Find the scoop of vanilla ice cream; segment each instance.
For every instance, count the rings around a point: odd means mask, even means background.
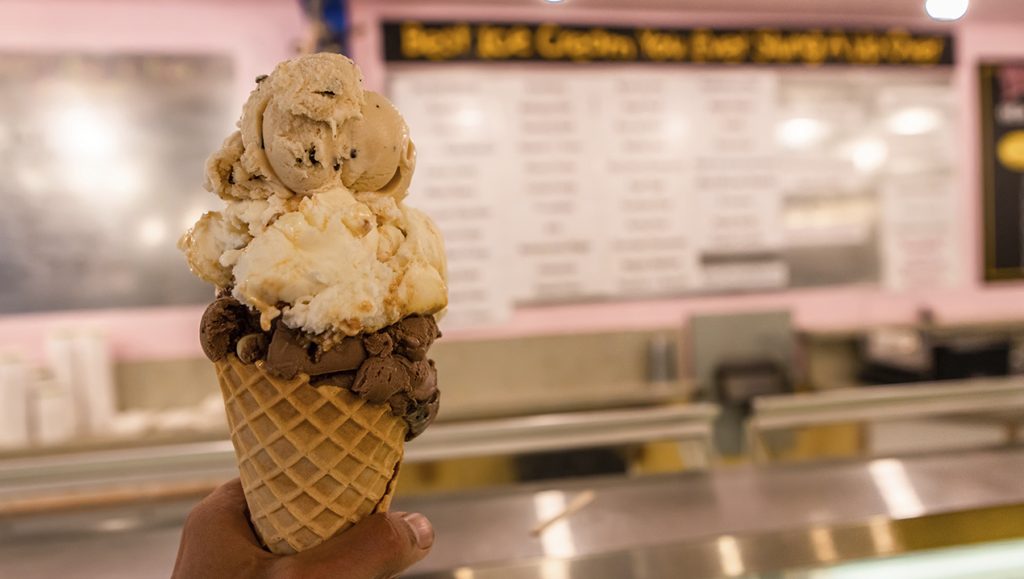
[[[350,335],[385,327],[412,313],[430,313],[438,311],[446,305],[443,250],[435,230],[422,214],[406,209],[396,221],[384,225],[367,204],[358,202],[348,190],[338,188],[303,199],[298,210],[281,216],[262,234],[255,237],[241,253],[234,270],[236,285],[232,293],[239,301],[257,306],[268,321],[278,314],[276,304],[286,303],[282,317],[288,326],[316,334],[334,330]],[[380,245],[394,245],[394,249],[385,260],[378,259]],[[387,235],[394,223],[395,230],[407,232],[396,242]]]
[[[223,211],[223,216],[236,229],[248,232],[249,236],[257,236],[264,232],[277,218],[286,213],[297,210],[300,202],[300,198],[274,195],[266,199],[240,200],[228,204]]]
[[[447,307],[446,261],[441,233],[427,215],[416,209],[402,206],[405,229],[405,239],[398,247],[394,258],[396,269],[402,272],[393,300],[408,310],[416,312],[437,312]]]
[[[206,187],[227,202],[224,211],[206,214],[178,243],[197,276],[233,293],[235,298],[260,311],[265,329],[279,315],[287,326],[315,334],[338,333],[347,335],[375,331],[414,314],[433,314],[447,307],[447,293],[444,248],[440,233],[426,215],[403,204],[415,166],[415,150],[405,121],[387,98],[362,89],[359,69],[348,59],[335,53],[304,56],[279,65],[270,76],[259,80],[244,108],[238,131],[229,137],[207,163]]]
[[[232,280],[231,268],[221,262],[222,257],[245,246],[251,239],[244,229],[235,226],[219,212],[207,212],[198,221],[179,241],[178,246],[184,253],[193,273],[201,279],[218,287],[228,287]]]

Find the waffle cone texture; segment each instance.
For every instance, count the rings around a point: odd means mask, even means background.
[[[262,363],[244,364],[233,353],[215,364],[225,404],[229,429],[252,522],[263,544],[273,553],[286,554],[306,550],[341,532],[365,516],[388,509],[395,487],[408,425],[391,413],[388,404],[372,404],[342,388],[309,385],[308,376],[301,374],[292,380],[281,380],[267,373]]]

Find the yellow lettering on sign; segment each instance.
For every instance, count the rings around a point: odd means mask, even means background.
[[[827,46],[829,58],[841,62],[851,62],[853,50],[853,43],[847,34],[839,31],[835,31],[827,34]]]
[[[400,38],[401,42],[401,51],[403,58],[410,59],[424,58],[437,61],[448,60],[469,54],[472,42],[470,25],[464,24],[432,28],[427,28],[419,23],[406,22],[402,25]]]
[[[653,61],[681,61],[686,59],[688,51],[687,41],[679,35],[674,33],[668,33],[645,29],[637,32],[637,36],[640,50],[644,57]]]
[[[887,44],[887,48],[884,55],[884,60],[887,62],[897,64],[911,61],[915,41],[906,31],[900,30],[893,30],[886,34]]]
[[[532,34],[530,28],[526,26],[513,26],[481,25],[477,32],[477,56],[482,59],[489,59],[531,58],[533,54]]]
[[[535,47],[537,52],[542,58],[547,59],[556,60],[562,58],[555,40],[560,27],[553,25],[545,24],[538,27],[535,34]]]
[[[756,33],[753,51],[753,58],[754,62],[771,63],[785,63],[798,62],[815,65],[824,63],[829,55],[829,39],[820,31],[813,30],[807,32],[785,33],[777,31],[760,30]]]
[[[881,59],[882,48],[881,43],[877,37],[865,35],[857,35],[853,40],[852,52],[850,62],[857,64],[874,65],[879,63]]]
[[[933,37],[931,38],[918,39],[914,44],[912,51],[912,62],[920,64],[938,64],[941,60],[946,44],[942,38]]]
[[[944,39],[935,37],[914,38],[908,32],[901,30],[893,30],[888,33],[889,49],[886,61],[895,64],[902,64],[906,63],[917,64],[937,64],[941,59],[945,45]]]
[[[538,27],[535,36],[535,47],[538,55],[547,60],[572,60],[578,62],[584,62],[594,60],[636,60],[638,48],[632,37],[599,28],[587,30],[577,30],[565,29],[555,24],[545,24]]]
[[[485,60],[540,59],[583,62],[598,60],[625,61],[681,62],[792,64],[818,65],[827,62],[839,62],[860,65],[898,64],[931,65],[940,63],[948,47],[947,40],[941,36],[916,36],[902,29],[894,29],[883,33],[810,30],[804,31],[756,30],[718,31],[707,29],[684,31],[641,29],[624,32],[598,27],[588,29],[566,28],[556,24],[528,25],[514,24],[478,24],[425,25],[417,22],[405,22],[400,27],[400,50],[402,58],[410,60],[423,59],[441,61],[470,57]]]
[[[694,30],[690,40],[691,50],[691,59],[695,62],[708,62],[741,63],[746,61],[751,47],[750,36],[745,32],[729,32],[717,33],[704,29]]]
[[[826,61],[828,54],[828,49],[826,37],[820,30],[812,30],[799,35],[798,48],[798,52],[802,61],[807,64],[818,65]]]
[[[763,63],[770,63],[783,62],[783,58],[781,55],[783,51],[783,34],[777,31],[760,30],[755,33],[752,55],[752,59],[756,62]]]

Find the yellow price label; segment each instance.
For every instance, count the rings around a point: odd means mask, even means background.
[[[1000,163],[1005,167],[1011,170],[1019,172],[1024,172],[1024,130],[1016,130],[1008,133],[1001,138],[997,145],[997,157]]]

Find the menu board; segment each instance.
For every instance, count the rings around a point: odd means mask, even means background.
[[[773,162],[777,77],[769,71],[732,71],[695,75],[697,89],[692,110],[694,129],[691,137],[699,148],[692,154],[695,161],[693,186],[695,197],[696,230],[701,279],[697,287],[714,290],[776,288],[786,285],[786,269],[779,253],[781,240],[781,198]]]
[[[613,295],[637,295],[680,292],[693,286],[696,266],[690,207],[694,201],[692,178],[695,165],[689,158],[692,151],[688,132],[692,129],[688,115],[678,113],[676,102],[692,100],[695,88],[689,79],[626,71],[607,86],[608,103],[595,118],[599,124],[601,149],[595,153],[601,161],[600,177],[590,192],[591,199],[606,194],[605,207],[608,282],[603,289]]]
[[[593,122],[598,118],[597,99],[592,95],[590,86],[561,75],[542,72],[523,77],[513,89],[520,96],[510,101],[508,138],[512,149],[509,159],[517,159],[518,163],[509,166],[507,198],[504,219],[513,229],[507,231],[512,247],[510,272],[515,277],[510,286],[518,301],[555,301],[565,299],[587,299],[604,295],[606,281],[602,276],[606,250],[602,241],[591,236],[593,225],[602,221],[603,206],[595,202],[593,191],[598,185],[594,165],[604,142],[593,139]]]
[[[415,174],[416,204],[427,209],[444,233],[448,263],[448,277],[451,302],[459,305],[448,310],[446,324],[468,327],[505,318],[511,306],[506,267],[510,248],[507,239],[508,232],[501,229],[506,223],[501,196],[511,193],[496,187],[483,187],[482,183],[507,181],[509,166],[500,161],[511,154],[510,143],[494,138],[506,115],[499,100],[489,98],[491,91],[500,90],[500,86],[482,86],[470,74],[451,78],[421,77],[414,83],[395,83],[392,96],[404,103],[403,114],[410,118],[423,119],[422,128],[415,137],[417,148],[417,166]]]
[[[984,276],[986,280],[1024,279],[1024,63],[1006,64],[985,64],[980,67],[982,126],[982,162],[984,181],[985,245],[985,267]]]
[[[749,69],[667,71],[649,65],[576,67],[570,65],[396,64],[389,71],[389,93],[409,123],[420,159],[409,202],[434,215],[447,240],[451,291],[449,326],[501,322],[517,306],[668,297],[697,293],[776,290],[804,286],[874,282],[895,289],[954,284],[959,270],[950,232],[954,227],[952,131],[954,111],[948,74],[857,74]]]

